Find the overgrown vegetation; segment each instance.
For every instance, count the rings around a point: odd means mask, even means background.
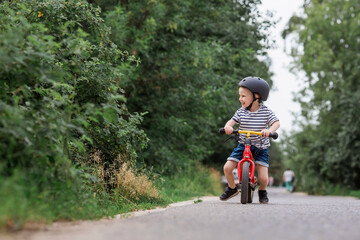
[[[106,22],[112,29],[111,37],[118,46],[140,57],[142,62],[139,67],[131,69],[120,84],[125,90],[128,108],[136,112],[146,112],[142,127],[150,139],[149,148],[140,155],[148,165],[154,166],[157,172],[168,174],[185,168],[193,160],[211,162],[224,161],[224,157],[215,160],[212,154],[218,151],[231,151],[229,144],[222,144],[217,131],[234,113],[239,106],[237,88],[238,81],[251,74],[261,76],[271,82],[268,64],[259,60],[259,56],[266,57],[266,50],[268,46],[267,31],[272,22],[258,20],[260,15],[256,8],[260,1],[225,1],[221,0],[209,1],[188,0],[182,1],[163,0],[159,1],[117,1],[116,5],[108,1],[95,1],[106,10],[103,14]]]
[[[220,181],[221,175],[219,171],[213,168],[208,169],[200,165],[195,165],[183,170],[182,174],[177,174],[170,176],[165,176],[161,179],[159,179],[158,185],[161,190],[165,195],[168,202],[173,202],[186,200],[190,199],[194,197],[200,197],[210,195],[218,195],[222,193],[223,189],[222,185]]]
[[[106,179],[106,184],[99,184],[97,177],[92,174],[97,165],[81,167],[82,163],[90,158],[92,154],[99,153],[102,166],[107,170],[114,165],[114,160],[121,156],[121,162],[115,167],[120,170],[123,164],[136,161],[136,151],[146,146],[147,138],[143,131],[138,128],[142,118],[139,114],[131,113],[127,110],[123,90],[119,88],[121,73],[118,66],[125,64],[137,64],[136,59],[117,47],[109,38],[109,29],[100,17],[100,9],[93,7],[85,1],[5,1],[1,3],[0,36],[1,67],[0,115],[0,145],[1,162],[0,171],[0,225],[20,225],[28,219],[55,219],[90,218],[108,214],[109,209],[100,210],[104,205],[116,203],[113,191],[119,189],[108,183],[110,179]]]
[[[260,1],[200,1],[188,0],[130,1],[40,0],[19,0],[15,1],[1,1],[0,8],[0,227],[18,228],[28,221],[50,222],[56,220],[98,218],[136,209],[164,205],[170,202],[208,194],[219,194],[218,173],[204,168],[201,164],[212,164],[219,160],[214,157],[232,146],[221,144],[216,131],[234,112],[237,97],[236,88],[238,80],[248,75],[259,75],[266,79],[271,79],[267,63],[259,60],[258,56],[266,56],[265,50],[268,46],[266,31],[272,22],[259,22],[256,6]]]
[[[360,109],[357,105],[360,101],[359,43],[360,30],[358,26],[360,18],[359,9],[359,2],[354,0],[326,0],[322,1],[314,0],[305,1],[303,17],[295,16],[290,20],[288,29],[284,32],[284,36],[290,33],[296,33],[298,40],[298,45],[295,49],[304,49],[300,51],[293,50],[296,66],[306,73],[306,83],[304,89],[298,94],[297,99],[302,105],[302,131],[294,134],[287,144],[288,156],[296,172],[298,183],[302,189],[311,193],[325,193],[336,192],[338,188],[348,191],[349,189],[360,190]]]

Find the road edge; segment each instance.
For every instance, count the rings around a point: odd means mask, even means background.
[[[214,196],[202,196],[204,197],[199,197],[184,201],[176,202],[172,203],[165,207],[156,207],[155,209],[143,210],[136,211],[132,212],[119,214],[107,219],[109,220],[114,219],[124,219],[128,218],[141,216],[153,213],[160,212],[164,211],[170,208],[176,207],[180,207],[189,205],[196,204],[213,200],[218,199],[218,197]]]

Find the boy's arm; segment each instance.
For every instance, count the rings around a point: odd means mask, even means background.
[[[225,125],[224,127],[225,131],[226,134],[229,135],[233,133],[233,126],[237,123],[232,119],[230,119]]]
[[[280,128],[280,123],[281,122],[277,121],[273,123],[269,129],[269,131],[273,133],[274,132]]]
[[[269,137],[269,134],[275,132],[278,128],[279,130],[280,124],[280,122],[279,121],[275,121],[270,127],[269,129],[264,129],[261,131],[262,135],[262,137]]]

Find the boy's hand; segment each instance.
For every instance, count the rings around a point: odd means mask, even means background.
[[[267,129],[264,129],[261,131],[263,139],[265,137],[269,137],[269,136],[271,132],[271,131]]]
[[[280,122],[279,121],[275,121],[271,126],[269,129],[264,129],[261,131],[262,135],[262,137],[269,137],[270,133],[272,133],[276,132],[277,128],[278,130],[280,126]]]
[[[224,129],[226,134],[229,135],[233,133],[233,128],[229,126],[225,126]]]

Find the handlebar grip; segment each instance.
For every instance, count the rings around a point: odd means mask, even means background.
[[[224,135],[225,133],[225,129],[224,128],[220,128],[219,131],[220,135]],[[234,129],[233,132],[233,134],[235,134],[239,131],[235,129]]]
[[[278,133],[276,132],[272,133],[270,133],[269,136],[270,137],[274,139],[275,141],[278,137]]]
[[[220,135],[224,135],[225,133],[225,129],[224,128],[220,128],[219,131]]]

